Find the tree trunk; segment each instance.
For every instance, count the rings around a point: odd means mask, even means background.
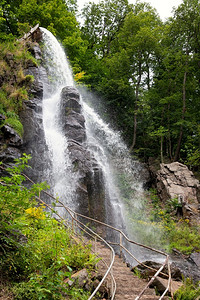
[[[183,121],[185,117],[186,105],[186,84],[187,76],[187,72],[186,70],[184,74],[183,87],[183,101],[182,116],[181,120]],[[179,157],[180,153],[181,145],[183,134],[183,125],[181,125],[180,128],[179,138],[178,139],[177,146],[174,158],[174,161],[177,161]]]
[[[133,137],[132,144],[130,148],[130,152],[132,152],[134,148],[136,143],[137,131],[137,115],[138,105],[139,95],[139,91],[141,80],[142,73],[141,70],[141,60],[139,63],[139,67],[138,78],[136,86],[136,96],[135,103],[134,118],[134,122]]]
[[[169,114],[170,108],[170,104],[168,104],[168,119],[167,117],[168,121],[168,143],[169,155],[171,162],[173,160],[172,155],[172,148],[171,141],[170,126]]]
[[[161,150],[160,148],[161,156],[161,162],[162,164],[164,160],[163,157],[163,136],[161,136]]]

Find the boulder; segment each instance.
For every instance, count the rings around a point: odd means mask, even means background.
[[[159,277],[156,277],[152,284],[150,286],[151,288],[155,288],[157,289],[155,290],[161,294],[167,289],[168,285],[168,280],[166,279],[164,279],[158,276]],[[169,293],[167,294],[173,295],[174,295],[174,294],[183,284],[182,282],[178,282],[173,280],[171,280],[170,288],[169,289]]]
[[[170,264],[171,276],[173,280],[173,281],[177,281],[179,282],[183,280],[183,278],[189,278],[196,282],[200,281],[200,254],[198,253],[194,253],[187,257],[181,256],[181,254],[175,255],[171,255],[170,258],[171,262]],[[161,266],[161,264],[153,261],[145,261],[144,264],[152,269],[147,268],[142,265],[138,265],[133,268],[132,269],[133,272],[135,268],[136,270],[140,272],[142,278],[148,278],[146,279],[152,278],[156,272]],[[167,267],[165,266],[162,272],[163,273],[158,276],[164,279],[167,279],[168,271]]]
[[[166,201],[172,199],[177,198],[180,206],[177,210],[177,216],[188,218],[192,224],[200,224],[200,185],[199,181],[195,178],[193,173],[188,169],[188,167],[178,162],[174,162],[169,164],[160,164],[160,170],[157,171],[156,183],[156,187],[159,195],[162,201]]]
[[[193,174],[188,168],[188,167],[178,162],[174,162],[169,164],[161,164],[160,169],[157,173],[157,189],[161,199],[165,201],[169,199],[177,198],[181,196],[184,202],[191,204],[197,203],[196,204],[200,203],[200,185],[199,181],[195,178]]]
[[[89,280],[88,275],[88,273],[86,269],[82,269],[71,276],[71,279],[68,278],[63,282],[66,283],[70,286],[76,285],[77,286],[80,288],[82,288],[87,284]]]

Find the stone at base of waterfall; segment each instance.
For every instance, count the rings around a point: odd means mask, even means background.
[[[168,280],[160,277],[158,277],[160,276],[156,277],[152,284],[151,283],[150,287],[156,288],[157,291],[162,294],[167,288],[168,286]],[[169,290],[169,294],[174,295],[174,293],[184,284],[181,282],[173,281],[172,279],[171,284]]]
[[[182,278],[190,278],[195,282],[196,282],[200,281],[200,268],[197,263],[197,260],[199,263],[200,256],[191,254],[191,256],[190,257],[186,257],[180,253],[177,253],[179,254],[169,256],[173,263],[170,264],[171,276],[174,281],[182,281]],[[138,265],[131,269],[134,273],[134,270],[139,271],[140,274],[142,278],[150,278],[154,275],[157,270],[159,270],[162,265],[160,263],[152,261],[146,261],[142,263],[144,264],[142,265]],[[163,274],[164,275],[160,274],[158,275],[164,279],[166,279],[168,275],[168,269],[166,265],[162,272]],[[144,266],[148,266],[150,268],[148,268]]]

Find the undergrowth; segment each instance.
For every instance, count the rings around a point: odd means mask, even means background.
[[[65,280],[78,270],[85,268],[90,272],[94,267],[97,261],[96,256],[92,255],[90,251],[90,246],[86,246],[76,242],[72,237],[72,231],[57,221],[36,201],[36,197],[42,190],[47,188],[46,183],[33,185],[29,189],[23,185],[24,177],[21,173],[26,166],[29,156],[24,155],[21,159],[16,160],[16,164],[12,167],[7,169],[8,175],[0,178],[0,273],[9,281],[10,285],[9,291],[13,293],[13,299],[21,299],[26,300],[33,299],[67,299],[87,299],[88,291],[74,287],[69,287]]]
[[[199,299],[200,293],[200,288],[199,284],[194,284],[191,279],[189,279],[189,278],[185,280],[184,284],[174,295],[174,300],[195,300]]]
[[[117,178],[123,200],[125,207],[126,216],[129,220],[129,232],[134,234],[133,239],[148,246],[161,249],[170,253],[175,249],[185,255],[189,255],[193,252],[200,252],[200,226],[192,226],[187,218],[181,218],[176,216],[176,212],[180,205],[177,198],[169,200],[164,204],[160,200],[156,193],[153,189],[146,193],[145,195],[133,190],[129,183],[127,176],[119,174]]]
[[[23,108],[23,101],[29,99],[28,92],[29,94],[29,89],[35,78],[31,75],[25,75],[25,71],[29,65],[33,66],[33,65],[37,66],[37,61],[31,54],[28,50],[28,48],[24,42],[14,41],[11,41],[0,44],[0,114],[3,114],[6,118],[5,124],[9,124],[12,128],[16,130],[21,137],[23,133],[23,128],[18,116],[20,112]],[[10,117],[9,113],[15,114],[15,117]]]

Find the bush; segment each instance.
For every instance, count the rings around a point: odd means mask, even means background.
[[[174,298],[176,300],[196,300],[199,295],[200,297],[200,287],[196,284],[197,285],[193,284],[193,283],[191,279],[186,279],[186,280],[183,286],[175,293]]]
[[[18,134],[21,138],[23,135],[23,126],[21,122],[20,122],[18,118],[8,118],[5,120],[5,124],[7,124],[11,126]]]
[[[80,296],[75,299],[84,299],[86,292],[70,289],[64,282],[65,278],[70,278],[72,273],[85,267],[92,270],[97,262],[96,257],[90,253],[90,247],[80,244],[73,240],[71,230],[66,228],[63,224],[58,222],[47,213],[44,206],[40,206],[36,198],[41,191],[47,187],[46,184],[36,184],[29,188],[23,186],[24,177],[21,173],[27,165],[27,162],[30,156],[25,155],[20,159],[18,159],[13,167],[7,169],[8,176],[1,178],[0,185],[0,268],[0,272],[6,278],[10,280],[13,284],[14,299],[64,299],[64,296],[79,293]]]

